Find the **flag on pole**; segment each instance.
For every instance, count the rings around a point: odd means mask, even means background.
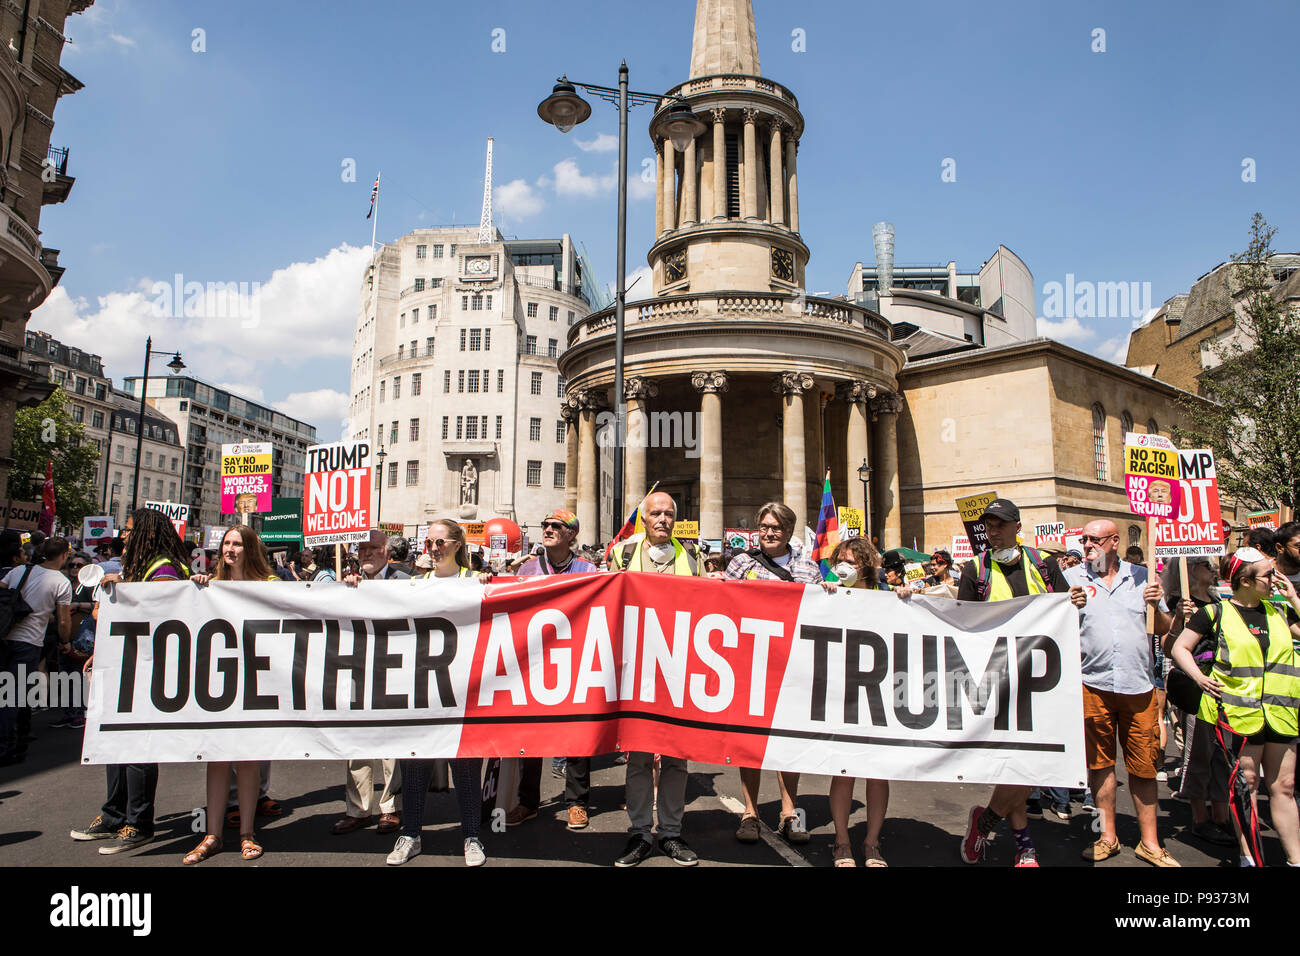
[[[658,485],[657,480],[644,498],[634,507],[634,511],[630,513],[619,531],[609,543],[604,551],[607,562],[615,545],[621,541],[628,540],[639,535],[644,535],[645,529],[641,510],[646,498],[653,494]]]
[[[53,535],[55,519],[55,495],[52,460],[48,460],[46,475],[42,490],[42,509],[38,522],[38,529],[48,536]]]
[[[818,562],[823,578],[829,581],[838,581],[831,568],[830,560],[840,541],[837,512],[832,495],[829,469],[826,474],[820,509],[816,527],[815,546],[812,559]]]
[[[366,218],[370,219],[374,212],[380,184],[380,177],[378,173],[376,179],[373,185],[370,200],[370,207]]]

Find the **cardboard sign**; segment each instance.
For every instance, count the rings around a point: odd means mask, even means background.
[[[467,543],[481,546],[485,544],[485,522],[461,522],[460,526],[466,537]]]
[[[1057,548],[1062,547],[1065,531],[1065,523],[1060,521],[1035,524],[1034,529],[1034,535],[1035,547],[1039,548],[1052,547]]]
[[[268,442],[223,444],[221,466],[221,514],[246,514],[270,511],[272,506],[272,444]]]
[[[1173,518],[1178,514],[1181,502],[1180,468],[1178,450],[1170,440],[1158,435],[1127,433],[1125,439],[1125,486],[1131,510],[1134,514],[1149,518]]]
[[[307,547],[335,544],[347,544],[368,541],[371,524],[371,491],[372,487],[371,450],[369,441],[343,441],[308,447],[303,510],[303,534]]]
[[[3,515],[0,524],[3,528],[21,531],[36,531],[43,506],[40,501],[29,502],[6,500]]]
[[[394,536],[405,537],[405,525],[401,523],[386,522],[388,523],[378,523],[378,529],[388,536]]]
[[[863,509],[847,507],[838,507],[839,530],[841,541],[861,536],[865,533],[864,529],[865,525]]]
[[[1213,452],[1207,449],[1182,451],[1178,453],[1181,491],[1181,505],[1176,517],[1152,519],[1150,525],[1154,558],[1220,555],[1225,553],[1217,480]]]
[[[302,528],[302,499],[297,497],[275,497],[272,503],[271,514],[264,517],[261,538],[265,544],[287,544],[300,550],[303,548]]]
[[[1250,530],[1261,528],[1276,530],[1281,525],[1281,515],[1279,507],[1268,511],[1251,512],[1247,514],[1247,523]]]
[[[758,546],[758,534],[756,529],[729,528],[724,530],[723,543],[725,548],[735,551],[742,551]]]
[[[979,520],[984,511],[999,495],[993,490],[955,499],[956,504],[972,548],[977,553],[988,549],[989,545],[984,523]]]
[[[213,526],[205,526],[203,547],[208,550],[216,550],[220,548],[220,545],[225,533],[228,529],[224,526],[215,525]]]
[[[955,566],[974,559],[975,555],[968,536],[964,535],[952,537],[952,545],[950,550]]]
[[[184,540],[186,536],[189,514],[189,506],[184,504],[170,502],[152,501],[146,501],[144,507],[163,512],[171,521],[179,537]]]
[[[922,579],[925,577],[925,571],[923,565],[917,562],[914,562],[904,565],[904,581],[909,584]]]
[[[673,536],[679,540],[687,540],[696,541],[699,537],[699,525],[698,521],[675,521],[673,528]]]

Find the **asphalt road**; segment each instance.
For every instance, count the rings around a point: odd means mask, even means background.
[[[25,763],[0,769],[0,866],[181,867],[181,857],[198,842],[194,811],[204,800],[204,767],[197,765],[162,765],[157,797],[157,838],[152,844],[113,857],[98,854],[99,843],[74,843],[68,833],[91,822],[104,798],[104,769],[79,766],[81,732],[50,727],[51,712],[36,712],[33,721],[34,740]],[[827,798],[828,777],[804,777],[798,805],[805,810],[811,841],[802,847],[790,847],[772,831],[778,823],[779,801],[775,774],[764,774],[760,810],[765,827],[761,843],[747,846],[734,840],[742,793],[736,769],[691,764],[683,835],[707,866],[830,867],[833,832]],[[292,761],[273,764],[270,793],[284,806],[284,816],[258,827],[267,854],[248,864],[228,850],[201,865],[205,868],[236,866],[383,866],[395,837],[370,828],[344,836],[330,835],[330,825],[343,814],[343,764],[337,761]],[[608,866],[626,843],[627,815],[620,807],[624,769],[605,756],[594,762],[591,827],[578,833],[566,831],[561,781],[544,768],[539,817],[501,833],[483,829],[489,866]],[[883,853],[892,866],[963,867],[958,851],[969,807],[988,798],[988,785],[894,783],[883,838]],[[1070,821],[1031,817],[1031,827],[1043,867],[1086,867],[1079,854],[1094,838],[1093,816],[1074,805]],[[1173,856],[1185,866],[1209,867],[1235,864],[1235,850],[1208,846],[1189,833],[1190,809],[1160,785],[1160,835]],[[464,866],[453,793],[429,794],[422,854],[406,867]],[[1126,851],[1098,868],[1148,867],[1131,853],[1139,837],[1128,791],[1120,785],[1117,830]],[[1010,867],[1015,844],[1005,823],[983,867]],[[866,824],[863,787],[856,790],[850,831],[859,865]],[[1270,860],[1282,859],[1280,847],[1271,830],[1264,839]],[[668,858],[656,853],[642,867],[675,867]]]

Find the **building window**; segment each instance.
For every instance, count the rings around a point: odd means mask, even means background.
[[[448,439],[449,424],[449,416],[443,416],[441,423],[441,439],[445,441]]]
[[[420,422],[418,418],[411,418],[409,424],[409,440],[414,442],[419,440],[420,432]]]
[[[388,441],[389,445],[397,443],[398,439],[398,421],[393,421],[390,426]]]
[[[542,394],[542,372],[531,372],[530,395],[539,396]]]
[[[1139,525],[1130,525],[1128,529],[1128,543],[1130,547],[1134,547],[1138,546],[1141,539],[1142,529]]]
[[[550,321],[558,321],[558,307],[554,306],[550,306],[548,312],[548,317]]]
[[[419,320],[419,307],[414,307],[411,314],[412,318],[412,324],[417,324]]]
[[[496,391],[501,394],[504,390],[504,369],[497,369],[497,386]]]
[[[1127,435],[1133,432],[1134,426],[1134,420],[1132,416],[1127,410],[1123,410],[1121,416],[1122,440],[1126,440]]]
[[[1109,482],[1109,474],[1105,431],[1106,427],[1106,417],[1104,409],[1100,404],[1093,404],[1092,409],[1094,452],[1094,466],[1095,476],[1098,481]]]
[[[393,382],[393,391],[392,396],[394,400],[400,399],[400,394],[401,376],[395,376]]]
[[[556,358],[558,354],[558,340],[553,338],[548,339],[547,356],[551,358]]]
[[[406,484],[408,487],[418,485],[419,481],[419,462],[414,460],[406,462]]]
[[[460,441],[463,437],[463,416],[456,416],[456,439]]]
[[[457,375],[458,393],[464,393],[465,389],[465,374],[464,370],[458,370]]]
[[[476,368],[468,371],[468,393],[477,393],[479,390],[479,372]]]
[[[386,380],[381,380],[380,387],[379,399],[379,403],[383,403],[385,401],[386,389]]]
[[[542,465],[541,461],[527,460],[527,473],[526,482],[529,487],[539,487],[541,483],[541,469]]]
[[[528,302],[526,312],[528,318],[536,318],[538,315],[538,302]]]
[[[490,329],[485,329],[483,335],[484,335],[483,342],[483,347],[485,351],[489,351],[491,347],[490,340]]]
[[[557,420],[556,425],[556,442],[561,444],[565,442],[567,433],[567,428],[566,423],[562,420]]]
[[[532,355],[537,355],[537,337],[533,335],[527,335],[525,341],[525,354]]]
[[[502,439],[503,433],[503,416],[497,414],[495,421],[495,436],[497,440]]]
[[[466,440],[478,440],[478,416],[468,416],[467,421]]]
[[[153,467],[153,451],[146,451],[144,457],[144,461],[145,467],[149,468]]]
[[[178,411],[188,411],[188,401],[180,401],[178,407]]]
[[[481,330],[477,328],[469,330],[469,351],[477,352],[482,350]]]
[[[102,428],[104,425],[104,416],[102,411],[96,410],[92,412],[92,426],[95,428]]]
[[[430,357],[433,355],[434,347],[434,337],[427,337],[425,341],[425,351],[424,353],[426,357]]]
[[[572,325],[575,319],[575,312],[570,309],[567,313],[567,325],[570,326]]]
[[[565,398],[566,380],[563,376],[557,376],[557,392],[556,394],[558,398]]]
[[[556,489],[563,489],[565,486],[566,474],[566,463],[555,463],[554,468],[553,487]]]
[[[444,370],[444,394],[450,394],[451,370]],[[382,399],[382,382],[381,384],[381,401]]]
[[[482,415],[480,421],[481,431],[481,435],[484,440],[488,439],[488,415]]]
[[[74,404],[72,407],[74,422],[81,423],[84,421],[84,407]]]
[[[97,383],[95,389],[95,398],[101,401],[106,400],[106,386],[102,383]]]
[[[484,307],[484,296],[480,293],[476,293],[471,296],[471,311],[482,311]]]
[[[541,429],[541,418],[532,417],[529,422],[529,441],[540,441]]]
[[[390,462],[388,466],[388,487],[397,487],[398,467],[397,462]]]
[[[1154,419],[1149,419],[1146,424],[1147,433],[1153,435],[1158,435],[1159,433],[1158,425]]]
[[[459,351],[463,352],[466,351],[466,338],[467,330],[463,328],[459,330]]]
[[[411,377],[411,392],[412,396],[417,396],[421,394],[422,388],[422,373],[413,373]],[[412,349],[412,355],[416,354],[414,346]]]
[[[443,244],[433,244],[431,252],[431,258],[443,258]]]
[[[421,277],[414,279],[414,292],[422,292],[425,288],[425,279]]]
[[[427,252],[427,246],[423,244],[416,244],[416,259],[425,259]]]
[[[399,345],[397,356],[398,360],[404,359],[405,354],[405,345]]]
[[[142,486],[143,495],[147,498],[151,495],[151,483],[150,478],[146,476],[142,481]]]

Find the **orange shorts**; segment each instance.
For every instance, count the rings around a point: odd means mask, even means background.
[[[1115,766],[1117,737],[1123,750],[1125,766],[1129,776],[1150,779],[1156,778],[1161,761],[1158,730],[1159,706],[1155,690],[1130,695],[1097,690],[1083,685],[1083,702],[1086,758],[1089,770],[1100,770]]]

